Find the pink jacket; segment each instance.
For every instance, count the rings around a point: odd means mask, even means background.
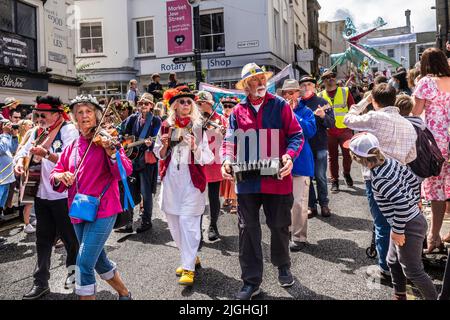
[[[79,193],[97,197],[101,194],[109,182],[112,182],[101,200],[97,216],[98,219],[110,217],[120,213],[123,211],[120,201],[118,182],[121,179],[117,162],[112,162],[103,148],[93,144],[90,149],[78,173],[78,177]],[[76,146],[78,142],[78,151],[77,162],[79,164],[90,142],[80,135],[79,141],[77,140],[71,145],[64,149],[57,164],[51,173],[50,178],[51,183],[57,192],[64,192],[67,188],[62,183],[57,187],[55,187],[54,174],[69,171],[75,173],[75,156]],[[128,177],[132,172],[132,163],[126,156],[122,148],[120,152],[122,163]],[[77,191],[75,183],[68,190],[68,206],[70,207]],[[83,223],[83,221],[76,219],[71,219],[73,224]]]

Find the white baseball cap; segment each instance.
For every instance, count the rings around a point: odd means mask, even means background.
[[[350,140],[345,143],[344,147],[348,148],[355,154],[361,157],[369,158],[367,157],[377,156],[374,154],[369,154],[370,151],[376,148],[380,149],[380,145],[377,137],[370,133],[365,132],[356,135]]]

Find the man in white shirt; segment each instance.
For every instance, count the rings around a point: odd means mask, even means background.
[[[36,234],[37,264],[34,274],[34,284],[31,290],[23,296],[23,300],[33,300],[38,299],[50,292],[48,282],[50,275],[50,263],[53,244],[58,236],[63,240],[67,253],[66,268],[75,266],[79,245],[68,214],[68,208],[67,193],[59,193],[53,190],[49,178],[51,172],[58,160],[60,155],[65,147],[73,143],[78,137],[78,131],[73,124],[69,123],[67,115],[64,113],[62,103],[59,98],[48,96],[37,98],[34,113],[39,125],[32,134],[29,140],[17,154],[15,158],[16,163],[15,171],[19,176],[24,174],[24,162],[25,158],[31,157],[30,166],[37,164],[41,165],[40,180],[34,203],[37,222]],[[68,289],[75,283],[74,270],[69,270],[64,287]]]

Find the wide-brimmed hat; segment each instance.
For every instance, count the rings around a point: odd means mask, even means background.
[[[197,94],[196,102],[206,102],[210,104],[212,107],[215,103],[215,102],[211,93],[206,91],[199,91]]]
[[[154,98],[152,94],[148,93],[145,93],[139,98],[138,103],[141,102],[149,102],[153,104],[154,106]]]
[[[4,106],[1,108],[5,108],[10,107],[14,105],[18,105],[22,102],[21,101],[16,99],[17,98],[12,97],[9,97],[5,98],[4,102]]]
[[[32,109],[32,110],[36,111],[51,112],[64,112],[64,106],[62,102],[59,97],[50,96],[46,96],[44,97],[38,96],[36,99],[36,103]]]
[[[281,92],[292,90],[295,91],[300,91],[300,88],[299,83],[297,80],[293,79],[288,79],[284,81],[283,86],[281,89]]]
[[[299,83],[300,84],[304,83],[309,82],[316,84],[317,82],[317,80],[313,77],[309,75],[305,75],[300,78]]]
[[[181,90],[177,89],[173,89],[167,90],[164,94],[164,99],[166,102],[167,100],[169,105],[172,105],[177,99],[184,98],[189,98],[193,100],[195,100],[195,95],[190,91],[188,87],[185,87]]]
[[[229,104],[238,105],[236,104],[240,103],[240,99],[236,97],[228,96],[230,97],[225,97],[220,100],[221,103],[224,104]]]
[[[99,110],[103,112],[103,107],[101,106],[96,98],[90,95],[80,95],[78,96],[70,102],[69,107],[71,111],[72,111],[75,105],[80,104],[90,104],[97,108]]]
[[[322,80],[327,77],[330,76],[336,77],[336,73],[332,70],[328,69],[326,70],[325,70],[323,74],[322,73],[321,78]]]
[[[243,67],[241,75],[241,79],[236,85],[236,89],[241,90],[245,89],[244,88],[244,83],[247,79],[258,75],[263,74],[265,75],[267,80],[268,80],[273,76],[273,72],[268,72],[266,71],[255,63],[249,63]]]

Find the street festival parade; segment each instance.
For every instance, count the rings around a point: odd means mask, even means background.
[[[383,300],[450,300],[450,81],[450,0],[338,0],[89,0],[0,0],[0,300],[179,300],[174,315],[195,314],[194,300]],[[270,304],[248,312],[269,313]]]

